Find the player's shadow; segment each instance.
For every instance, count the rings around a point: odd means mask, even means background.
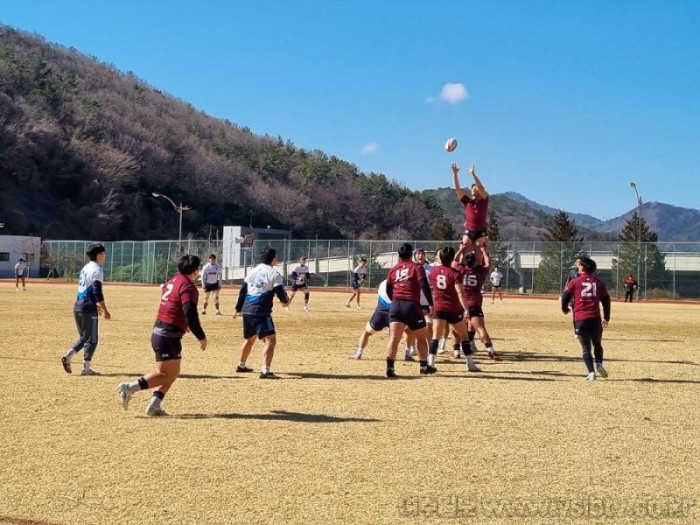
[[[177,379],[192,379],[196,380],[213,379],[242,379],[238,376],[222,375],[200,374],[180,374]],[[145,374],[142,372],[101,372],[99,377],[140,377]]]
[[[672,342],[682,344],[686,342],[684,340],[672,339],[667,339],[645,338],[617,338],[605,337],[603,342],[608,341],[633,342]]]
[[[645,378],[634,378],[630,379],[609,379],[605,381],[618,382],[638,382],[647,383],[670,384],[700,384],[700,380],[680,379],[667,379]]]
[[[581,358],[580,353],[570,356],[566,356],[551,354],[539,354],[532,352],[499,352],[506,361],[522,362],[529,361],[556,362],[580,362]],[[700,366],[699,364],[692,361],[680,360],[656,360],[646,359],[638,360],[630,359],[612,358],[606,357],[605,362],[633,362],[646,363],[669,364],[677,364],[695,366]]]
[[[292,412],[281,410],[274,410],[267,414],[222,413],[214,414],[204,414],[200,413],[192,414],[184,414],[175,417],[179,419],[195,420],[202,419],[235,419],[273,421],[285,421],[305,423],[336,423],[355,422],[366,423],[379,422],[382,420],[371,418],[345,417],[340,417],[321,414],[312,414]]]
[[[289,373],[288,376],[293,376],[299,379],[325,379],[348,380],[380,380],[385,381],[389,379],[384,375],[371,375],[349,374],[335,374],[325,373],[303,372],[297,372],[293,373]],[[412,380],[419,379],[421,376],[413,375],[399,375],[391,380]]]
[[[546,377],[518,377],[493,375],[492,371],[486,372],[474,372],[455,374],[451,374],[448,376],[444,376],[436,375],[437,378],[444,377],[451,378],[456,377],[472,379],[487,379],[499,381],[514,381],[537,382],[543,382],[560,381],[557,379]],[[507,374],[511,372],[503,372]]]

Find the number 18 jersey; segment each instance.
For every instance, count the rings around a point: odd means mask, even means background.
[[[605,285],[602,281],[595,277],[587,274],[582,274],[570,281],[566,287],[566,291],[572,293],[574,299],[573,318],[574,322],[580,321],[591,318],[601,318],[600,307],[600,300],[609,295]]]
[[[393,288],[392,301],[402,300],[414,302],[416,304],[420,305],[420,294],[421,290],[419,282],[423,279],[426,279],[426,274],[423,267],[411,261],[401,261],[389,270],[387,277],[387,284]]]

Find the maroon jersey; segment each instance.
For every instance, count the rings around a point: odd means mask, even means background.
[[[455,284],[461,281],[461,273],[450,267],[441,265],[433,267],[429,275],[430,284],[433,292],[434,305],[435,311],[452,312],[458,312],[463,311]]]
[[[466,230],[473,231],[483,231],[487,230],[488,195],[485,199],[473,199],[466,195],[464,195],[460,201],[464,204],[465,212],[465,221],[464,225]]]
[[[462,271],[462,282],[465,294],[465,301],[468,306],[481,306],[483,302],[483,298],[481,290],[485,280],[489,274],[490,270],[490,266],[477,265],[471,268],[465,266]]]
[[[601,318],[600,307],[600,299],[610,296],[603,282],[594,276],[589,275],[584,273],[569,282],[565,290],[573,295],[574,302],[573,313],[573,318],[574,322],[592,318]]]
[[[161,301],[156,320],[176,327],[184,333],[188,331],[188,325],[183,308],[184,304],[188,303],[194,303],[195,309],[198,302],[198,292],[197,288],[191,280],[186,276],[179,273],[163,285]]]
[[[419,283],[422,279],[426,279],[426,274],[423,267],[411,261],[401,261],[389,270],[387,278],[387,285],[393,287],[392,301],[401,300],[412,301],[420,306],[420,297],[421,287]]]

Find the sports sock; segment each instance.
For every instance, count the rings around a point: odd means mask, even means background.
[[[462,350],[467,357],[469,358],[471,357],[473,352],[472,353],[471,343],[468,341],[462,341],[461,346]]]
[[[241,361],[239,361],[238,366],[242,368],[246,366],[245,362]]]
[[[453,346],[453,351],[455,352],[459,352],[460,350],[460,343],[454,343]]]
[[[393,359],[387,358],[386,361],[386,366],[387,370],[394,370],[395,362],[395,360]]]
[[[472,355],[470,354],[466,356],[466,362],[468,367],[470,367],[474,366],[474,359]]]
[[[435,364],[435,359],[438,349],[439,341],[436,339],[431,339],[429,343],[429,350],[428,361],[427,361],[431,366]]]
[[[149,388],[146,379],[142,376],[136,381],[128,383],[127,387],[130,393],[136,392],[140,390],[144,390]]]
[[[87,360],[84,360],[83,365],[83,371],[87,372],[88,371],[90,370],[91,366],[91,361]]]
[[[589,373],[594,372],[593,359],[590,350],[584,350],[582,356],[585,364]]]
[[[270,367],[266,366],[262,366],[261,373],[264,374],[268,374],[270,371]]]
[[[475,337],[476,332],[475,330],[473,331],[468,331],[468,339],[469,341],[473,341]]]
[[[423,370],[427,369],[428,365],[428,361],[424,360],[420,360],[419,363],[420,369]]]
[[[154,391],[152,396],[149,402],[148,408],[160,408],[161,402],[164,398],[165,394],[161,391]]]
[[[77,354],[77,351],[72,348],[66,353],[65,357],[67,359],[65,360],[71,361],[73,357]]]

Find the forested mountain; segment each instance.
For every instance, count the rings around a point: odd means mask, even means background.
[[[151,197],[154,190],[193,207],[184,214],[184,232],[196,232],[228,224],[248,224],[252,216],[254,225],[290,228],[299,236],[339,237],[348,236],[382,238],[400,225],[405,235],[426,239],[434,221],[442,216],[437,204],[378,173],[361,174],[356,166],[321,151],[305,151],[280,138],[254,136],[249,129],[204,114],[185,102],[171,97],[129,73],[124,73],[74,49],[47,43],[38,37],[0,25],[0,218],[6,234],[35,234],[43,237],[111,240],[173,238],[178,218],[167,202]]]
[[[650,202],[642,204],[642,216],[651,229],[658,234],[659,241],[696,242],[700,241],[700,210],[679,207],[657,202]],[[596,230],[603,232],[620,232],[636,211],[636,208],[623,215],[606,221],[600,225],[596,226]]]

